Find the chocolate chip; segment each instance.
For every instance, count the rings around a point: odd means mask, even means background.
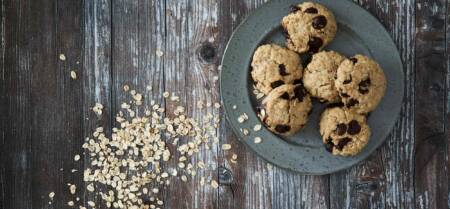
[[[296,5],[291,5],[290,8],[290,13],[294,13],[302,9],[300,8],[302,7],[300,7]]]
[[[291,128],[290,126],[286,125],[277,125],[276,124],[275,131],[279,133],[283,133],[288,132]]]
[[[327,23],[327,20],[325,16],[321,15],[317,16],[312,19],[312,24],[313,28],[319,30],[325,27]]]
[[[351,98],[351,100],[350,98],[346,105],[348,108],[349,108],[359,103],[359,101],[355,99]]]
[[[289,100],[290,98],[289,94],[286,92],[285,92],[279,97],[286,100]]]
[[[346,133],[347,129],[347,125],[343,123],[339,123],[341,124],[338,124],[335,131],[336,131],[338,135],[344,135]]]
[[[303,98],[307,95],[305,88],[304,89],[303,85],[299,84],[294,88],[294,98],[298,99],[301,102],[303,102]]]
[[[323,42],[321,38],[315,37],[310,37],[309,42],[308,40],[309,52],[314,53],[318,52],[320,48],[323,44]]]
[[[370,91],[367,89],[358,89],[358,91],[362,94],[366,94]]]
[[[295,79],[293,82],[294,85],[299,84],[303,83],[302,82],[302,80],[300,79]]]
[[[352,78],[350,75],[350,79],[345,80],[344,79],[343,84],[348,84],[352,82]]]
[[[344,93],[340,93],[341,98],[342,97],[347,98],[350,96],[348,94]]]
[[[283,27],[283,28],[282,32],[285,37],[285,38],[289,40],[290,36],[286,28]]]
[[[355,57],[353,57],[349,58],[350,62],[351,60],[354,65],[357,61],[358,61]]]
[[[341,151],[344,147],[346,145],[351,141],[351,138],[348,137],[344,137],[344,139],[343,137],[335,147],[339,150]]]
[[[274,82],[273,83],[272,81],[271,86],[273,89],[280,86],[284,84],[284,81],[279,80]]]
[[[286,72],[286,68],[284,64],[279,64],[278,66],[279,70],[279,74],[282,76],[285,76],[290,74]]]
[[[329,152],[331,153],[333,149],[334,145],[332,142],[332,138],[328,138],[325,145],[325,149]]]
[[[345,105],[341,102],[337,102],[339,103],[334,103],[327,105],[327,108],[342,107]]]
[[[352,120],[348,125],[347,133],[352,134],[350,135],[355,135],[359,133],[361,131],[361,127],[357,121],[356,120]]]
[[[303,12],[307,13],[314,14],[318,13],[318,10],[316,8],[312,7],[305,9],[305,11]]]
[[[361,94],[365,94],[369,92],[369,87],[371,83],[371,82],[370,78],[367,78],[367,79],[360,82],[359,85],[359,89],[358,89]]]

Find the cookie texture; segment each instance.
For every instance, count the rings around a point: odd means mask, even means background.
[[[358,113],[364,114],[370,112],[375,109],[385,94],[387,84],[384,73],[378,63],[368,57],[361,55],[357,55],[342,62],[337,71],[337,78],[335,82],[336,87],[338,90],[342,100],[346,107],[354,110]]]
[[[305,87],[312,96],[318,98],[321,102],[334,103],[340,101],[339,93],[336,88],[335,83],[336,73],[339,66],[344,59],[345,61],[345,57],[338,53],[333,51],[323,51],[313,55],[312,59],[305,69],[303,77],[303,82]]]
[[[320,130],[326,150],[335,155],[349,156],[358,154],[368,143],[370,136],[370,129],[366,121],[366,117],[344,107],[336,107],[327,109],[322,113],[320,123]]]
[[[271,131],[281,135],[291,135],[301,129],[306,124],[312,105],[310,97],[303,85],[301,83],[296,85],[286,84],[272,90],[266,98],[262,102],[262,107],[260,110],[259,116],[263,122]]]
[[[284,29],[286,38],[286,46],[290,49],[302,53],[307,52],[316,53],[333,40],[336,34],[337,26],[335,18],[331,11],[319,4],[310,2],[306,2],[292,6],[291,13],[283,18],[281,23]]]
[[[303,68],[301,64],[301,60],[298,54],[288,49],[275,44],[269,44],[258,47],[255,51],[251,65],[252,68],[251,75],[255,83],[255,87],[261,92],[267,95],[271,90],[284,84],[292,84],[300,81],[303,73]]]

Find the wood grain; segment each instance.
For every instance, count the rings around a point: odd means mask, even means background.
[[[112,57],[111,52],[112,37],[111,30],[111,2],[107,0],[100,0],[96,1],[88,1],[84,2],[84,9],[83,13],[84,51],[82,60],[83,70],[80,78],[83,82],[83,88],[84,94],[82,108],[83,106],[83,138],[89,137],[92,138],[92,130],[98,127],[103,127],[107,134],[111,133],[114,117],[112,107],[112,70],[111,61]],[[87,201],[92,201],[97,205],[101,206],[101,198],[85,190],[86,185],[80,176],[80,184],[77,184],[81,200],[81,205],[87,205]],[[97,116],[92,110],[96,103],[102,104],[104,108],[102,116]],[[91,162],[89,156],[82,157],[82,165],[81,169],[85,169],[91,167]],[[98,192],[103,188],[95,187]]]
[[[414,178],[415,186],[415,202],[416,208],[443,208],[448,207],[448,162],[448,149],[447,151],[449,137],[445,135],[445,127],[446,91],[447,60],[446,53],[446,7],[447,1],[433,0],[435,1],[418,1],[416,5],[416,54],[415,113],[415,174]]]
[[[166,1],[166,30],[165,61],[164,65],[165,71],[165,90],[169,92],[175,93],[180,96],[181,102],[186,108],[187,114],[199,120],[201,120],[208,113],[216,115],[218,110],[214,110],[212,106],[200,110],[196,108],[198,101],[203,101],[203,104],[219,102],[217,88],[217,82],[213,83],[213,77],[218,75],[216,66],[212,65],[217,59],[215,51],[216,49],[214,37],[217,30],[217,1],[213,0],[204,0],[200,1],[183,1],[179,2],[171,1]],[[188,176],[188,182],[184,183],[179,179],[172,182],[173,186],[167,188],[165,193],[167,208],[217,208],[218,202],[218,189],[211,188],[210,183],[211,180],[218,181],[217,176],[218,169],[217,158],[218,146],[210,144],[210,149],[201,148],[201,153],[195,154],[190,162],[195,165],[199,161],[205,162],[207,166],[206,170],[202,170],[194,177],[184,173],[178,174]],[[177,104],[173,102],[167,102],[166,107],[169,114],[175,109]],[[179,154],[175,154],[173,162],[168,166],[177,168],[176,163]],[[191,139],[188,137],[182,137],[178,143],[186,143]],[[202,50],[211,50],[206,56],[200,56]],[[205,177],[205,187],[199,184],[201,177]]]

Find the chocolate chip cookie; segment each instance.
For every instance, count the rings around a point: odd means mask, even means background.
[[[370,136],[370,129],[367,124],[365,116],[357,113],[344,107],[333,107],[325,110],[322,114],[320,122],[320,132],[322,136],[325,149],[334,155],[340,155],[344,156],[355,155],[361,151],[365,147],[369,140]]]
[[[310,97],[306,90],[301,83],[296,85],[288,84],[283,85],[272,90],[262,102],[262,107],[260,110],[259,116],[263,122],[271,131],[281,135],[291,135],[301,129],[306,124],[312,105]]]
[[[336,87],[338,90],[342,100],[346,107],[354,110],[358,113],[363,114],[370,112],[375,109],[385,94],[386,86],[387,85],[384,73],[378,63],[368,57],[361,55],[357,55],[342,62],[337,71],[337,78],[335,82]]]
[[[333,40],[336,34],[337,26],[335,18],[331,11],[319,4],[310,2],[305,2],[300,4],[292,6],[290,14],[284,17],[281,23],[284,29],[286,40],[286,44],[289,49],[302,53],[307,52],[316,53]]]
[[[303,70],[301,63],[301,60],[298,54],[286,48],[273,44],[259,46],[255,51],[251,65],[252,68],[251,75],[255,83],[257,89],[266,95],[273,89],[284,84],[293,84],[301,81]]]
[[[335,80],[337,69],[343,60],[345,60],[345,57],[338,53],[333,51],[323,51],[313,55],[312,59],[305,69],[303,77],[303,82],[305,87],[312,96],[318,98],[322,102],[334,103],[340,101],[339,93],[335,87]]]

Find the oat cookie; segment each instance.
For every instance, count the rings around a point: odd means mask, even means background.
[[[345,57],[338,53],[333,51],[323,51],[313,55],[312,59],[305,69],[303,77],[303,82],[305,87],[312,96],[318,98],[322,102],[334,103],[340,101],[339,93],[335,87],[335,83],[336,71],[340,64],[345,58]]]
[[[286,44],[289,49],[302,53],[307,52],[316,53],[333,40],[336,34],[337,28],[337,24],[334,16],[330,10],[320,4],[309,2],[305,2],[291,7],[291,13],[283,18],[281,23],[284,29],[286,38]]]
[[[285,135],[291,135],[301,129],[306,124],[312,105],[310,97],[303,85],[301,83],[296,85],[286,84],[272,90],[269,94],[263,101],[259,116],[265,125],[272,131],[278,134]]]
[[[273,44],[259,46],[255,51],[251,65],[252,68],[251,75],[255,83],[256,89],[257,89],[266,95],[273,89],[284,84],[292,84],[301,80],[303,69],[300,58],[298,54],[286,48]]]
[[[335,84],[340,94],[342,101],[346,107],[353,109],[360,114],[364,114],[373,111],[378,105],[385,93],[386,87],[386,81],[384,73],[378,63],[368,57],[361,55],[357,55],[342,62],[337,71],[337,77]]]
[[[365,147],[369,140],[370,136],[370,129],[366,121],[366,117],[344,107],[327,108],[322,114],[320,122],[320,130],[326,150],[335,155],[340,155],[344,156],[355,155],[361,151]]]

